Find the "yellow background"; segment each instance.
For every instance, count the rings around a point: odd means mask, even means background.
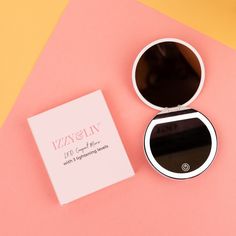
[[[178,21],[187,24],[193,28],[198,30],[219,41],[235,49],[236,49],[236,0],[195,0],[197,1],[189,0],[138,0],[141,2],[165,14],[174,18]]]
[[[1,0],[0,9],[0,39],[1,37],[0,44],[0,127],[5,119],[16,99],[35,62],[54,28],[67,3],[67,0],[14,0],[16,1],[8,0],[5,1]]]

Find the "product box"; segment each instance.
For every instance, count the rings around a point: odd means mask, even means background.
[[[64,204],[125,179],[134,175],[134,173],[108,108],[102,92],[99,90],[39,114],[28,119],[28,122],[47,170],[58,199],[60,204]]]

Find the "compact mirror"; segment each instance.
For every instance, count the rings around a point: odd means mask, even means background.
[[[154,41],[145,47],[138,55],[134,63],[132,73],[132,79],[135,90],[140,99],[146,104],[151,107],[162,111],[153,118],[147,127],[144,138],[144,149],[148,160],[152,167],[163,175],[177,179],[187,179],[198,175],[208,168],[215,156],[217,147],[217,140],[215,131],[211,123],[206,116],[196,110],[186,107],[189,104],[198,96],[202,88],[205,76],[205,69],[201,58],[197,51],[190,44],[178,39],[167,38]]]
[[[210,121],[201,113],[193,109],[185,109],[172,112],[159,114],[151,120],[146,131],[144,141],[144,149],[149,162],[155,170],[157,170],[164,175],[170,177],[177,179],[184,179],[194,177],[198,175],[208,168],[208,167],[212,162],[215,156],[217,145],[216,133]]]
[[[161,110],[167,107],[185,106],[191,103],[199,93],[203,85],[205,74],[204,66],[201,58],[197,51],[192,46],[185,42],[177,39],[160,39],[162,40],[157,40],[148,45],[140,52],[135,61],[133,67],[133,85],[140,99],[148,105],[156,109]]]

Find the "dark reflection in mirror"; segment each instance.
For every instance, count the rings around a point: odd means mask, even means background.
[[[196,169],[200,167],[207,159],[210,153],[211,147],[211,137],[208,129],[200,119],[194,118],[192,119],[183,120],[161,124],[156,125],[153,130],[151,134],[150,145],[152,154],[158,163],[164,168],[173,172],[180,173],[185,173],[186,171],[181,167],[186,162],[189,166],[188,172]]]
[[[137,65],[135,74],[137,86],[140,92],[145,99],[156,106],[165,107],[173,107],[184,104],[193,97],[199,86],[201,77],[201,68],[198,59],[191,49],[179,43],[173,42],[163,42],[150,47],[141,57]]]

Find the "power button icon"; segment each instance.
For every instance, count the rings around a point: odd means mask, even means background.
[[[187,163],[183,163],[181,166],[182,171],[186,172],[190,170],[190,165]]]

